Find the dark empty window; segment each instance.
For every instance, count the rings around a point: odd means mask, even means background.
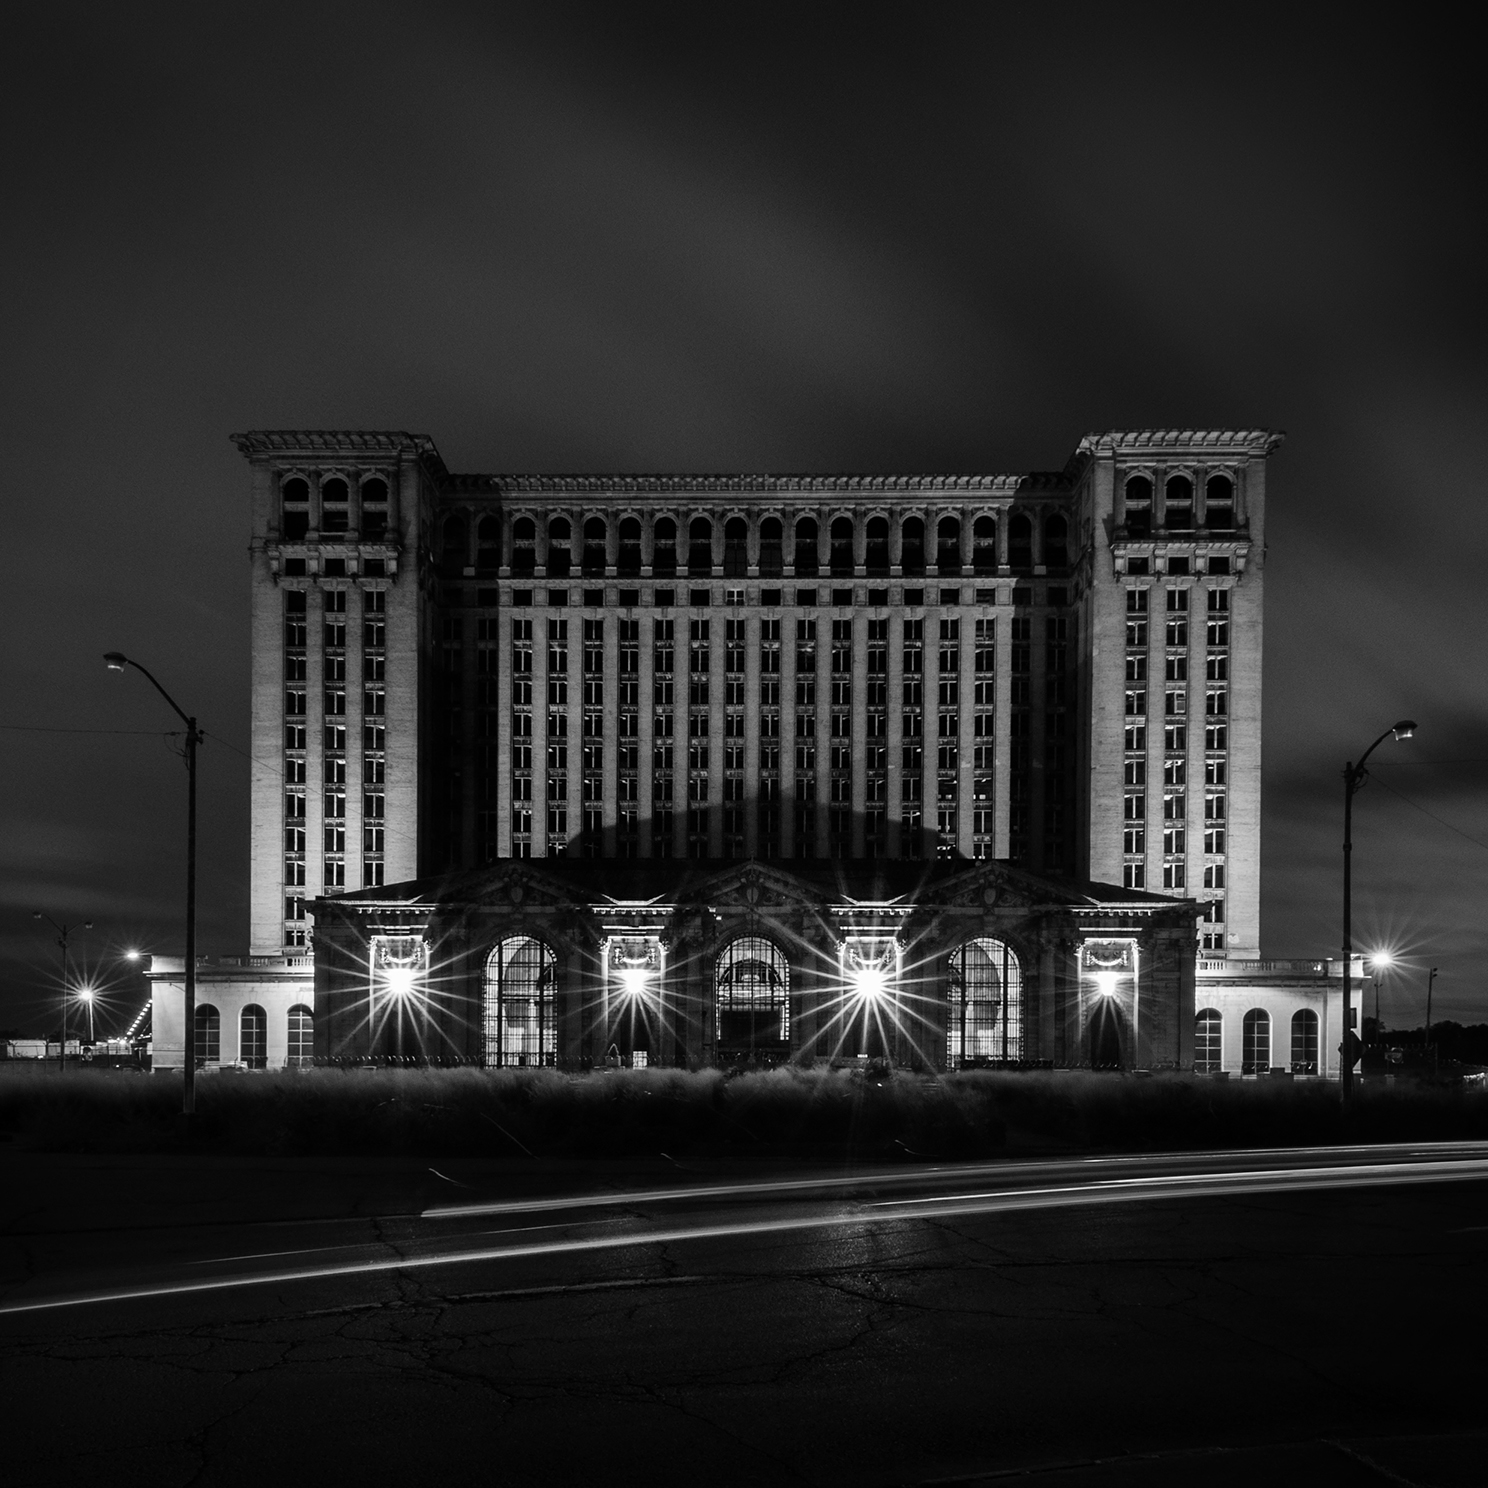
[[[1063,568],[1068,566],[1067,524],[1065,516],[1055,514],[1046,518],[1044,532],[1044,563],[1049,568]]]
[[[637,577],[641,568],[641,523],[636,517],[626,517],[620,522],[617,572],[622,577]]]
[[[712,567],[712,524],[707,518],[696,518],[691,523],[689,529],[689,548],[688,565],[689,573],[695,576],[710,574]]]
[[[480,519],[477,530],[477,570],[483,573],[492,573],[500,567],[501,540],[501,526],[499,517],[489,515]]]
[[[195,1014],[195,1058],[198,1065],[220,1063],[220,1014],[215,1006],[205,1004],[197,1006]]]
[[[877,516],[869,519],[866,530],[865,562],[867,573],[874,577],[886,577],[889,572],[889,527],[886,517]]]
[[[1133,537],[1145,537],[1151,531],[1153,488],[1152,482],[1148,477],[1139,475],[1127,479],[1124,490],[1125,502],[1125,524],[1129,535]]]
[[[795,527],[794,558],[795,573],[799,576],[816,576],[819,572],[818,528],[815,520],[811,518],[798,519]]]
[[[606,565],[607,528],[603,518],[591,517],[585,521],[583,530],[584,538],[582,560],[582,572],[584,577],[603,577]]]
[[[1032,521],[1026,513],[1016,513],[1010,518],[1008,528],[1008,565],[1016,572],[1028,572],[1033,565],[1032,540]]]
[[[1193,484],[1186,476],[1173,476],[1167,480],[1164,491],[1164,524],[1168,529],[1181,531],[1191,529],[1193,525]]]
[[[653,573],[659,577],[673,577],[677,568],[677,526],[675,521],[667,516],[656,520],[653,530]]]
[[[940,520],[937,530],[937,566],[941,575],[955,575],[961,573],[960,534],[960,521],[954,517],[945,517]]]
[[[1222,531],[1231,530],[1234,525],[1234,490],[1232,481],[1225,475],[1210,476],[1205,488],[1205,525],[1210,529]]]
[[[567,518],[557,517],[550,522],[548,532],[547,574],[554,577],[567,577],[571,570],[571,525]]]
[[[531,517],[519,517],[514,521],[512,529],[512,554],[511,565],[514,573],[518,575],[529,575],[533,572],[535,564],[535,525]]]
[[[370,478],[362,483],[361,490],[362,513],[360,525],[362,537],[369,541],[379,541],[385,536],[388,518],[388,485],[382,478]]]
[[[923,577],[925,567],[924,524],[919,517],[907,517],[901,525],[901,568],[905,577]]]
[[[309,523],[309,487],[304,479],[296,477],[285,481],[281,489],[282,511],[281,533],[284,541],[293,542],[303,541],[307,535]]]
[[[747,571],[747,524],[742,517],[730,517],[725,524],[724,573],[726,577],[744,577]]]
[[[779,519],[771,517],[763,520],[760,525],[759,534],[760,549],[759,568],[761,576],[769,578],[780,577],[782,570],[782,525]]]
[[[854,567],[854,532],[852,518],[840,517],[832,522],[830,530],[830,571],[834,577],[851,577]]]
[[[442,534],[442,570],[446,576],[459,576],[464,569],[468,548],[468,528],[464,517],[456,515],[448,517],[445,521]]]
[[[349,489],[346,480],[336,477],[323,482],[321,488],[322,511],[320,526],[322,531],[328,533],[345,533],[349,526]]]
[[[1291,1068],[1294,1073],[1307,1074],[1318,1074],[1319,1019],[1316,1012],[1303,1008],[1294,1014],[1291,1023]]]
[[[993,517],[984,515],[976,519],[973,528],[973,566],[975,574],[983,576],[995,575],[998,566],[996,521]]]

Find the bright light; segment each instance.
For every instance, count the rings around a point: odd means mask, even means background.
[[[1095,973],[1093,979],[1096,984],[1098,994],[1103,997],[1114,997],[1121,973],[1109,970],[1103,970]]]
[[[131,949],[124,952],[124,959],[131,961],[136,961],[140,959],[141,953],[137,950]]]
[[[79,987],[77,995],[84,1001],[91,1001],[94,995],[94,990],[90,987]]]
[[[875,1000],[888,994],[889,982],[885,969],[880,965],[864,965],[855,969],[852,974],[852,984],[854,992],[860,997],[869,1000]]]
[[[651,976],[649,969],[642,965],[626,965],[619,969],[619,979],[625,996],[638,999],[644,995]]]
[[[383,981],[389,993],[395,996],[407,996],[413,992],[416,978],[416,968],[405,965],[392,965],[385,968],[383,975]]]
[[[1371,961],[1375,970],[1388,969],[1394,965],[1395,959],[1392,952],[1387,951],[1372,952]]]

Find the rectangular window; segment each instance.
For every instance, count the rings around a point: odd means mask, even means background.
[[[1123,881],[1124,887],[1136,889],[1145,888],[1145,864],[1138,861],[1125,863],[1123,867]]]

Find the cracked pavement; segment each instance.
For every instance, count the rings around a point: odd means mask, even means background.
[[[0,1399],[6,1404],[6,1480],[17,1485],[70,1483],[95,1472],[114,1484],[246,1484],[274,1478],[429,1483],[476,1471],[513,1485],[594,1481],[869,1484],[1030,1480],[1051,1485],[1252,1482],[1259,1472],[1316,1485],[1403,1482],[1441,1488],[1482,1481],[1485,1446],[1477,1354],[1488,1307],[1478,1282],[1488,1238],[1488,1181],[1222,1195],[991,1213],[867,1213],[880,1180],[854,1191],[667,1201],[623,1193],[603,1207],[564,1211],[540,1206],[562,1195],[765,1178],[736,1166],[684,1174],[665,1164],[422,1163],[390,1161],[69,1158],[0,1156],[0,1292],[6,1301],[333,1257],[441,1257],[443,1244],[534,1242],[520,1255],[137,1298],[0,1316]],[[857,1217],[825,1227],[647,1240],[725,1217],[753,1223],[819,1209]],[[537,1207],[452,1220],[420,1218],[431,1206],[493,1197]],[[624,1235],[633,1244],[545,1253],[546,1241]]]

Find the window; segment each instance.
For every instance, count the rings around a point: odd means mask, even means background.
[[[790,1026],[789,999],[790,981],[789,964],[782,950],[762,937],[743,937],[726,944],[716,961],[715,978],[719,1053],[726,1058],[737,1058],[758,1050],[785,1052],[788,1046]]]
[[[1064,568],[1068,566],[1067,523],[1062,515],[1055,514],[1046,518],[1044,530],[1044,563],[1049,568]]]
[[[747,524],[742,517],[731,517],[725,522],[724,535],[724,576],[734,578],[743,578],[747,571]],[[742,602],[742,594],[740,600],[730,602]]]
[[[1008,525],[1008,563],[1013,572],[1027,572],[1033,567],[1032,524],[1028,514],[1016,513],[1010,519]]]
[[[548,531],[547,574],[551,577],[567,577],[571,570],[571,525],[567,518],[557,517],[550,521]]]
[[[1252,1009],[1244,1014],[1242,1037],[1242,1074],[1266,1072],[1270,1066],[1270,1016],[1264,1009]]]
[[[901,572],[906,577],[922,577],[925,569],[925,548],[924,521],[918,517],[906,517],[901,526]]]
[[[1200,1011],[1196,1014],[1194,1068],[1196,1073],[1211,1074],[1220,1072],[1222,1068],[1222,1017],[1216,1009],[1208,1008]]]
[[[287,1058],[286,1063],[288,1068],[305,1068],[313,1064],[313,1012],[307,1005],[297,1004],[290,1007],[288,1014]]]
[[[958,575],[961,571],[960,540],[961,529],[959,519],[949,516],[941,518],[937,530],[937,565],[940,575]]]
[[[949,1004],[947,1060],[950,1069],[985,1063],[1019,1061],[1022,1057],[1021,1024],[1022,1005],[1020,965],[1014,952],[1002,941],[985,938],[970,942],[951,954],[949,970]]]
[[[1310,1009],[1302,1009],[1295,1013],[1291,1021],[1291,1069],[1293,1073],[1318,1074],[1319,1024],[1318,1014]]]
[[[996,519],[990,516],[984,515],[975,519],[973,526],[973,572],[979,576],[991,576],[996,574],[998,566]]]
[[[201,1004],[196,1007],[194,1053],[197,1066],[220,1063],[220,1015],[217,1008],[209,1004]]]
[[[239,1059],[251,1069],[259,1070],[267,1067],[267,1015],[261,1006],[250,1004],[243,1008],[240,1017],[240,1036]]]
[[[1181,531],[1193,528],[1193,483],[1187,476],[1177,475],[1167,479],[1164,491],[1164,525],[1170,530]]]
[[[544,943],[530,937],[513,937],[499,943],[491,952],[486,965],[484,993],[484,1058],[486,1066],[549,1065],[556,1061],[556,1018],[555,1014],[556,962],[552,952]]]
[[[1212,530],[1227,531],[1234,527],[1234,484],[1226,475],[1214,475],[1208,479],[1205,489],[1205,526]]]
[[[688,565],[689,573],[694,576],[710,574],[712,567],[712,523],[706,518],[694,518],[689,527],[689,546]]]
[[[1153,488],[1151,479],[1141,474],[1127,478],[1124,488],[1124,515],[1127,532],[1130,537],[1139,538],[1149,535],[1151,529]]]
[[[867,575],[871,577],[887,577],[890,571],[889,556],[889,527],[886,517],[878,516],[869,519],[866,527],[865,564]]]
[[[808,517],[797,520],[794,531],[794,568],[797,576],[815,577],[819,571],[818,525],[814,519]]]
[[[832,521],[830,528],[830,571],[833,577],[851,577],[854,569],[854,531],[852,519],[847,517],[838,517]]]
[[[674,577],[677,567],[677,526],[675,521],[668,517],[660,517],[655,521],[653,529],[653,550],[652,571],[655,576],[665,578]]]

